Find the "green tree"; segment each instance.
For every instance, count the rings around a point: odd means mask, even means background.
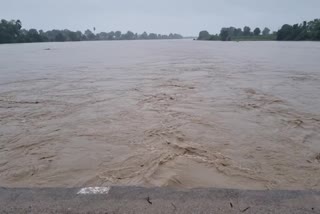
[[[98,33],[96,36],[97,40],[108,40],[108,35],[109,37],[108,33],[104,32],[100,32],[102,33]]]
[[[227,28],[222,28],[220,32],[220,39],[223,41],[227,41],[231,40],[231,37],[229,33],[230,33],[229,29]]]
[[[259,36],[261,33],[261,32],[260,28],[255,28],[254,30],[254,34],[255,36]]]
[[[115,38],[116,40],[120,40],[121,38],[121,31],[116,31],[115,34]]]
[[[127,33],[123,35],[123,39],[128,40],[133,40],[134,38],[134,33],[130,31],[127,32]]]
[[[270,31],[270,29],[266,27],[265,27],[263,31],[262,32],[263,35],[265,36],[269,35]]]
[[[76,31],[75,34],[76,32],[76,36],[77,40],[75,41],[81,41],[82,39],[83,34],[82,33],[81,31]]]
[[[30,29],[27,34],[28,40],[30,42],[43,42],[43,40],[41,36],[36,29]]]
[[[243,35],[246,36],[250,36],[251,34],[251,28],[247,26],[245,26],[243,30]]]
[[[108,40],[113,40],[115,36],[115,33],[112,31],[108,33]],[[121,36],[121,31],[120,34]]]
[[[173,34],[173,39],[183,39],[183,36],[179,34]]]
[[[0,43],[11,43],[18,42],[20,38],[19,39],[21,27],[22,26],[20,20],[15,21],[15,20],[8,21],[3,19],[2,19],[0,23]]]
[[[212,37],[211,36],[208,31],[201,31],[199,34],[198,40],[208,40]]]
[[[292,31],[293,29],[291,25],[286,24],[284,25],[283,25],[279,31],[277,33],[277,40],[286,40],[290,39],[290,37],[292,33]]]
[[[157,39],[157,34],[153,33],[150,33],[149,35],[149,39],[153,39],[151,40]]]
[[[315,19],[315,20],[308,22],[304,21],[303,23],[299,24],[290,25],[286,24],[282,26],[282,27],[277,33],[277,40],[294,40],[298,41],[303,40],[320,40],[320,19]]]
[[[84,32],[86,33],[84,33],[88,41],[89,40],[95,40],[95,34],[93,34],[89,29]]]
[[[57,41],[61,42],[68,41],[97,40],[95,39],[102,40],[127,39],[129,40],[134,39],[179,39],[184,38],[178,34],[162,35],[158,35],[153,33],[149,35],[146,32],[141,35],[135,34],[130,31],[123,35],[120,31],[115,32],[111,31],[110,33],[102,32],[96,35],[92,32],[87,29],[83,35],[81,31],[71,31],[67,29],[63,30],[50,30],[45,32],[42,30],[31,29],[27,30],[22,28],[21,20],[14,20],[8,21],[3,18],[0,22],[0,43],[5,43],[28,42],[52,42]],[[94,26],[94,31],[96,30]]]
[[[215,35],[211,35],[210,40],[215,41],[216,41],[220,40],[220,36],[217,34]]]
[[[55,37],[55,41],[60,42],[62,42],[66,41],[66,37],[64,36],[62,32],[58,32],[58,33]]]
[[[147,40],[148,38],[148,34],[149,33],[145,32],[140,35],[140,39]]]
[[[234,35],[236,37],[242,36],[243,33],[241,28],[237,28],[236,30],[235,28]]]

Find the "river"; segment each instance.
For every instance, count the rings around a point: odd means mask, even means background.
[[[320,43],[312,42],[205,42],[186,40],[162,40],[158,41],[120,41],[20,44],[0,45],[0,186],[11,187],[61,187],[118,185],[163,186],[182,188],[207,187],[248,189],[320,189]]]

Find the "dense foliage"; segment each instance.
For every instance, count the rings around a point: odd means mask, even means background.
[[[247,26],[242,29],[233,27],[226,28],[222,28],[219,35],[212,35],[207,31],[201,31],[199,35],[198,40],[219,40],[223,41],[240,40],[279,40],[292,41],[311,40],[315,40],[320,41],[320,19],[316,19],[307,23],[306,21],[301,24],[290,25],[286,24],[282,26],[282,27],[278,32],[274,32],[270,34],[270,28],[264,28],[262,32],[260,28],[255,28],[252,32],[250,27]]]
[[[182,39],[183,37],[178,34],[174,34],[164,35],[152,33],[149,34],[145,32],[141,34],[134,33],[130,31],[124,34],[119,31],[114,32],[112,31],[108,33],[104,32],[94,34],[91,30],[87,30],[83,33],[80,31],[61,30],[52,30],[45,32],[41,30],[31,29],[27,30],[22,28],[21,20],[13,20],[9,21],[2,19],[0,23],[0,43],[13,43],[46,42],[52,42],[75,41],[80,41],[103,40],[136,40],[159,39]],[[92,30],[95,31],[95,28]]]
[[[262,32],[260,28],[255,28],[253,32],[252,32],[250,27],[246,26],[243,29],[239,28],[232,27],[226,28],[222,28],[219,35],[218,34],[214,35],[210,35],[208,31],[201,31],[199,34],[198,40],[219,40],[223,41],[240,40],[272,40],[276,38],[274,34],[270,34],[270,29],[266,28],[265,27],[263,31]]]
[[[299,24],[292,25],[292,26],[287,24],[283,25],[281,29],[278,31],[277,36],[277,40],[297,41],[306,40],[315,40],[320,41],[320,19],[315,19],[315,20],[308,22],[304,21],[303,23]]]

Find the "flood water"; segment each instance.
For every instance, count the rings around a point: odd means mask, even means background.
[[[166,186],[182,188],[205,187],[252,189],[320,189],[320,43],[310,42],[205,42],[186,40],[166,41],[120,41],[22,44],[0,45],[0,186],[15,187],[60,187],[117,185]]]

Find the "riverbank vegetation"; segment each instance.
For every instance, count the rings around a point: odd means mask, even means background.
[[[315,20],[307,22],[306,21],[300,24],[296,24],[292,25],[286,24],[281,27],[277,32],[272,32],[272,34],[270,29],[266,27],[262,30],[257,27],[252,31],[250,27],[246,26],[243,29],[234,27],[224,28],[221,29],[220,34],[211,35],[208,31],[201,31],[199,34],[198,40],[209,40],[232,41],[266,41],[270,40],[289,41],[301,41],[305,40],[316,41],[320,41],[320,19],[315,19]]]
[[[88,29],[83,33],[80,31],[72,31],[67,29],[63,30],[52,30],[44,32],[43,30],[31,29],[22,29],[22,24],[20,20],[13,20],[9,21],[2,19],[0,23],[0,43],[21,43],[44,42],[53,42],[76,41],[83,41],[106,40],[142,40],[165,39],[182,39],[183,37],[178,34],[174,34],[164,35],[152,33],[148,34],[147,32],[140,34],[134,33],[130,31],[123,33],[120,31],[116,31],[95,33],[96,28],[93,28],[93,32]]]

